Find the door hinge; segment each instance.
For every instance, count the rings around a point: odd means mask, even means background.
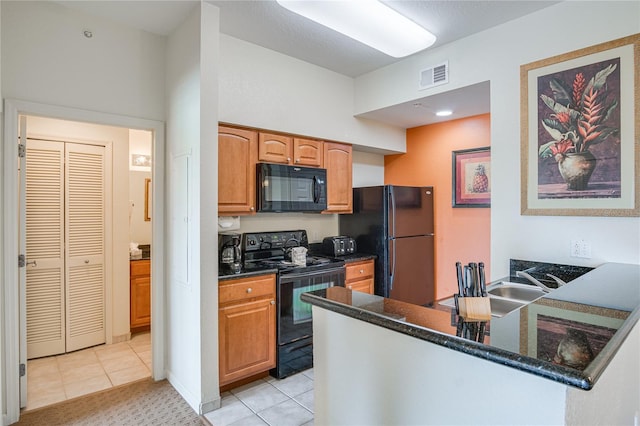
[[[24,254],[20,254],[18,257],[18,267],[25,267],[26,265],[26,258]]]
[[[24,158],[26,154],[26,145],[22,143],[19,143],[18,148],[18,157],[20,158]]]
[[[19,377],[22,377],[26,375],[26,365],[24,363],[20,363],[22,364],[19,364]]]

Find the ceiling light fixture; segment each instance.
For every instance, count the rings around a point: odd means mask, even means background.
[[[450,110],[441,110],[436,112],[436,115],[440,117],[443,117],[452,115],[453,112]]]
[[[398,58],[410,55],[431,46],[436,40],[435,36],[414,22],[377,0],[325,1],[277,0],[278,4],[291,11],[350,37],[390,56]]]

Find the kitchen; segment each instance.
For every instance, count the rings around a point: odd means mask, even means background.
[[[596,249],[590,263],[601,263],[608,260],[637,263],[639,247],[632,230],[638,226],[637,218],[570,218],[527,217],[519,215],[520,186],[515,171],[519,159],[518,68],[520,64],[632,33],[637,32],[635,4],[613,5],[595,2],[578,11],[568,11],[569,5],[560,4],[534,17],[515,21],[490,32],[464,40],[436,52],[438,57],[428,58],[424,66],[448,56],[457,71],[450,84],[453,88],[491,79],[491,143],[494,166],[491,218],[491,249],[492,275],[504,275],[511,257],[571,262],[567,245],[573,236],[588,239]],[[325,138],[399,152],[404,152],[404,131],[366,120],[353,118],[353,113],[359,114],[416,98],[415,90],[407,85],[419,64],[406,63],[388,70],[392,75],[376,71],[355,81],[358,95],[354,104],[354,81],[213,31],[213,38],[220,41],[220,110],[203,104],[202,122],[220,121]],[[217,324],[216,313],[201,308],[218,300],[214,294],[216,269],[199,259],[215,259],[215,227],[202,220],[193,223],[188,244],[194,256],[188,265],[193,280],[190,286],[178,284],[167,290],[174,303],[167,314],[175,329],[191,331],[170,333],[167,338],[168,352],[173,354],[166,369],[195,407],[217,399],[217,383],[210,383],[208,378],[217,376],[217,362],[205,362],[197,354],[182,350],[196,344],[215,354],[217,335],[201,329],[200,323]],[[115,101],[116,94],[107,93],[89,100],[76,92],[60,93],[44,86],[52,79],[42,70],[37,80],[24,77],[26,83],[3,88],[3,95],[84,107],[89,109],[165,120],[162,101],[141,105],[137,90],[130,88],[131,95],[118,93],[126,102]],[[193,182],[215,182],[216,169],[203,167],[216,161],[216,146],[200,145],[200,140],[215,140],[215,129],[203,128],[203,134],[194,135],[189,129],[200,128],[200,120],[193,122],[171,109],[167,115],[169,140],[176,141],[167,152],[187,152],[193,145]],[[513,36],[524,28],[535,33],[541,19],[562,28],[561,16],[578,14],[580,22],[588,22],[598,33],[579,28],[575,38],[559,38],[543,33],[539,45],[516,43]],[[354,186],[384,183],[384,161],[380,154],[358,151],[354,157]],[[190,24],[170,38],[168,84],[176,80],[179,46],[191,45],[186,40],[201,39],[186,29],[199,27]],[[289,228],[308,229],[314,242],[324,235],[336,235],[337,218],[309,218],[295,215],[295,220],[306,222],[323,221],[318,225],[305,224]],[[270,216],[243,223],[249,231],[282,229],[277,218]],[[204,49],[189,56],[209,67],[217,62],[210,50]],[[3,60],[3,80],[15,81],[17,73],[6,69],[9,62],[24,67],[25,61],[11,56],[11,61]],[[214,204],[193,205],[195,214],[210,218],[217,216]],[[218,22],[218,15],[205,3],[201,12],[205,22]],[[21,28],[33,28],[32,24],[20,15],[9,14]],[[200,193],[215,194],[216,188],[195,188],[192,200],[200,200]],[[294,85],[298,75],[308,75],[319,83]],[[63,73],[56,72],[57,79],[72,88],[74,78]],[[604,17],[619,24],[614,28],[604,28],[597,23]],[[143,80],[136,75],[120,77],[124,83]],[[368,88],[379,95],[373,100],[362,94]],[[234,89],[245,84],[248,95],[243,97]],[[167,276],[179,278],[173,265],[168,268]],[[201,87],[215,86],[219,83],[204,79]],[[287,109],[273,108],[273,96]],[[393,93],[383,93],[376,88],[393,87]],[[12,47],[3,36],[3,52]],[[179,99],[166,95],[169,106]],[[178,232],[167,231],[168,235],[178,238]],[[153,87],[162,92],[164,82]],[[255,58],[260,58],[261,67],[255,67]],[[498,47],[487,53],[486,45]],[[3,32],[12,28],[3,22]],[[187,130],[179,135],[176,126]],[[194,312],[180,317],[178,312]],[[200,157],[208,159],[200,166]],[[258,228],[260,220],[266,226]],[[106,75],[98,70],[96,76]],[[9,13],[3,8],[3,17]]]

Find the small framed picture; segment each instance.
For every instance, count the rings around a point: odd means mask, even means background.
[[[490,179],[491,174],[490,147],[452,151],[452,207],[490,207],[491,189]]]

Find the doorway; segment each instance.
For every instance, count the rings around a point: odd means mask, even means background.
[[[3,339],[5,355],[2,367],[6,408],[6,420],[10,422],[16,421],[19,416],[21,395],[26,386],[26,375],[21,376],[17,367],[21,363],[26,364],[26,309],[19,309],[18,301],[24,296],[24,289],[19,286],[20,268],[15,260],[19,255],[18,242],[19,206],[18,197],[18,163],[13,159],[18,157],[18,143],[13,144],[5,141],[18,140],[19,128],[18,122],[19,114],[37,117],[49,117],[60,120],[73,120],[79,123],[115,126],[126,129],[145,129],[151,131],[153,136],[153,154],[158,163],[154,165],[152,174],[154,182],[151,189],[154,194],[152,203],[154,212],[153,233],[155,243],[152,257],[155,261],[153,266],[154,286],[151,303],[154,308],[155,318],[162,318],[163,311],[164,285],[162,264],[163,260],[163,241],[162,237],[163,219],[162,215],[164,162],[164,124],[161,122],[34,103],[14,100],[5,100],[4,119],[4,177],[3,187],[4,191],[3,250],[5,267],[3,271],[5,290],[3,299],[4,315],[2,319]],[[164,345],[162,321],[155,321],[151,331],[151,341],[153,364],[152,376],[156,379],[164,378],[164,361],[162,348]],[[107,341],[121,338],[111,328],[120,325],[107,323]],[[119,303],[118,295],[106,292],[107,303]],[[128,253],[125,253],[124,267],[128,276]],[[127,201],[120,208],[127,218]],[[105,251],[113,253],[115,247],[107,247]],[[11,389],[21,389],[18,394]]]
[[[141,378],[150,375],[150,370],[131,349],[117,343],[129,341],[130,332],[148,331],[150,326],[150,290],[149,249],[144,259],[129,260],[131,252],[129,243],[135,230],[136,240],[150,246],[151,234],[150,218],[143,209],[144,182],[151,177],[152,132],[31,116],[26,116],[26,123],[26,216],[26,281],[27,393],[21,405],[37,409],[29,400],[46,401],[53,393],[58,398],[77,393],[76,389],[97,391],[122,382],[123,377]],[[145,292],[139,291],[138,278],[130,280],[129,270],[139,269],[141,262],[147,264]],[[110,363],[108,358],[112,344],[119,350],[129,349],[129,362]],[[146,330],[128,313],[147,311]],[[44,366],[52,372],[49,378],[31,371],[31,366]],[[129,211],[116,211],[116,205],[129,203]],[[51,390],[63,386],[66,391],[61,394]],[[69,371],[68,359],[73,359],[74,368]],[[146,164],[138,163],[141,156],[147,158]],[[41,392],[42,387],[50,388],[46,395]],[[76,365],[85,373],[77,375]],[[90,350],[75,352],[88,347],[95,347]],[[139,186],[141,191],[131,191]]]

